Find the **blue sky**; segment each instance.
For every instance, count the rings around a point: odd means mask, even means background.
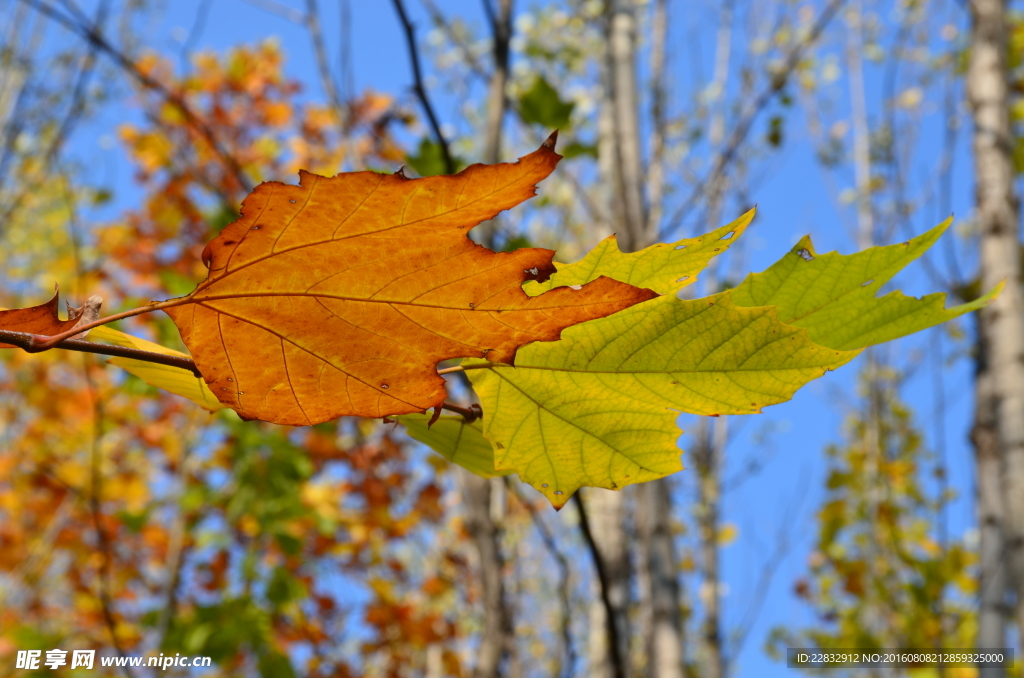
[[[761,472],[724,497],[725,521],[737,524],[740,537],[722,551],[726,596],[725,636],[743,619],[765,560],[774,546],[783,516],[798,496],[800,509],[788,530],[790,545],[735,666],[735,676],[792,676],[795,672],[767,659],[761,650],[769,628],[778,625],[806,627],[815,623],[807,608],[791,594],[794,581],[803,573],[816,528],[814,513],[823,495],[823,447],[840,438],[843,414],[833,395],[837,389],[852,394],[860,359],[837,373],[830,374],[806,387],[790,402],[770,408],[748,422],[727,450],[725,478],[739,474],[749,459],[766,454],[766,447],[756,447],[752,437],[759,428],[774,427],[770,440],[776,451]],[[785,148],[767,164],[766,179],[752,196],[759,206],[758,218],[746,236],[754,245],[750,250],[751,270],[762,270],[788,250],[804,233],[812,234],[818,251],[854,251],[842,224],[852,219],[852,210],[835,205],[798,113],[793,118]],[[931,333],[897,343],[893,354],[904,357],[923,349],[924,364],[908,382],[903,397],[912,405],[930,443],[934,441],[937,424],[944,428],[950,477],[961,498],[949,508],[951,535],[962,535],[973,523],[971,453],[966,437],[970,416],[970,367],[963,359],[942,374],[948,409],[944,420],[936,423]],[[322,98],[306,29],[240,0],[211,0],[203,29],[193,34],[195,48],[220,50],[274,36],[285,49],[288,72],[311,84],[307,96]],[[367,88],[390,93],[407,92],[412,80],[405,42],[389,2],[352,2],[353,71],[356,92]],[[102,166],[106,181],[118,185],[114,203],[103,210],[108,215],[132,206],[141,194],[130,185],[131,169],[117,144],[110,144],[117,124],[124,121],[123,110],[107,110],[75,137],[74,154]],[[193,29],[199,1],[167,2],[164,18],[153,23],[148,43],[161,51],[174,52]],[[957,153],[954,191],[948,202],[958,215],[969,216],[971,196],[967,131],[963,129]],[[678,12],[671,32],[676,69],[689,70],[684,38],[693,34],[694,24],[713,14],[709,5],[691,13]],[[904,290],[915,295],[935,290],[918,265],[896,279]],[[444,11],[483,24],[480,2],[465,0],[445,0]],[[336,56],[336,3],[323,2],[324,26],[331,52]],[[693,500],[691,479],[685,470],[678,479],[678,502],[685,510]],[[946,216],[931,207],[913,221],[918,234]],[[936,118],[924,120],[920,136],[926,145],[942,133]],[[879,102],[870,100],[882,76],[878,69],[868,71],[869,107],[877,114]],[[424,36],[428,23],[417,2],[407,2]],[[710,65],[713,33],[706,31],[700,48]],[[439,113],[448,110],[444,92],[436,92]],[[948,338],[941,340],[947,353],[954,347]],[[692,418],[680,419],[683,428],[692,428]]]

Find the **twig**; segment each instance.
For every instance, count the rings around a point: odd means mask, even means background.
[[[326,47],[320,25],[319,12],[317,0],[306,0],[307,10],[305,16],[305,22],[311,36],[318,69],[323,87],[327,96],[335,110],[338,120],[339,128],[344,131],[347,115],[339,94],[338,89],[330,69]]]
[[[198,377],[201,375],[192,359],[125,347],[101,344],[81,339],[67,339],[56,344],[51,348],[128,358],[188,370]],[[7,343],[29,352],[38,352],[31,349],[33,338],[37,336],[32,334],[5,330],[0,330],[0,343]]]
[[[434,22],[445,34],[452,43],[458,48],[462,55],[462,59],[474,74],[483,79],[488,79],[488,75],[469,45],[458,35],[432,0],[420,0]]]
[[[246,3],[263,10],[276,15],[296,24],[302,25],[306,25],[306,17],[299,11],[275,0],[242,0]]]
[[[250,192],[253,188],[237,159],[223,149],[212,131],[192,110],[181,95],[173,93],[160,83],[140,70],[137,64],[121,51],[111,45],[94,24],[79,24],[40,0],[21,0],[95,46],[110,57],[120,68],[146,88],[156,92],[166,100],[178,108],[190,125],[194,127],[228,168],[235,179],[245,192]]]
[[[624,678],[626,675],[624,663],[620,653],[620,642],[618,629],[615,623],[616,611],[609,594],[612,584],[604,564],[603,558],[595,541],[589,525],[588,515],[579,493],[574,496],[579,515],[580,528],[592,557],[599,581],[602,602],[605,613],[607,640],[612,667],[612,677],[617,678]]]
[[[712,171],[693,189],[688,198],[675,212],[669,221],[670,226],[662,231],[664,238],[693,207],[704,194],[707,187],[718,183],[726,168],[731,162],[748,135],[755,119],[778,94],[800,62],[805,52],[818,38],[846,0],[832,0],[825,8],[806,37],[789,52],[780,71],[772,76],[769,82],[758,95],[751,106],[737,124],[723,152],[719,155]]]
[[[29,194],[34,193],[45,176],[45,168],[53,167],[54,161],[70,134],[72,129],[84,110],[86,89],[94,71],[96,59],[96,45],[90,44],[75,82],[71,99],[71,104],[44,156],[44,174],[29,186],[19,192],[4,210],[0,223],[7,223]],[[109,8],[109,2],[105,0],[98,5],[94,24],[98,26],[104,24]],[[0,167],[0,181],[6,174],[5,168]],[[9,156],[5,153],[2,163],[6,163]],[[17,135],[9,135],[12,144]]]
[[[198,377],[202,376],[193,359],[137,349],[96,343],[86,340],[68,338],[94,327],[100,326],[117,320],[159,309],[155,306],[135,309],[101,319],[97,321],[76,327],[65,333],[51,337],[7,330],[0,330],[0,342],[12,345],[30,353],[37,353],[53,349],[58,349],[128,358],[151,363],[164,365],[186,370]],[[437,371],[438,375],[462,372],[475,369],[486,369],[495,367],[498,363],[483,363],[445,368]],[[444,408],[471,417],[470,409],[464,408],[446,403]],[[483,416],[481,411],[475,417],[467,420],[467,424]]]
[[[440,146],[447,174],[455,174],[455,166],[446,140],[443,135],[435,112],[424,88],[418,52],[416,46],[413,26],[409,20],[402,0],[393,0],[393,4],[398,14],[404,30],[414,77],[414,88]]]
[[[26,351],[32,353],[48,350],[65,340],[91,329],[119,320],[138,315],[179,305],[186,302],[187,298],[174,299],[161,302],[154,302],[147,305],[102,318],[95,321],[78,325],[67,331],[53,336],[46,336],[31,334],[27,335],[31,338],[28,346],[20,346]]]

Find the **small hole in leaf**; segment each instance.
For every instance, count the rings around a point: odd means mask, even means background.
[[[676,282],[682,282],[688,279],[689,278],[688,274],[687,276],[684,276],[676,280]]]
[[[720,251],[720,248],[714,248],[715,253],[716,252]]]
[[[293,204],[297,203],[296,202],[296,200],[294,199],[290,199],[289,202]]]
[[[582,289],[582,285],[569,285],[570,289],[572,289],[576,291],[578,291]]]
[[[252,230],[259,230],[260,228],[261,227],[257,225],[257,226],[252,227],[251,231]]]
[[[381,384],[380,388],[386,390],[390,387],[389,386],[388,384]]]
[[[731,231],[725,235],[720,238],[720,240],[727,240],[732,238],[735,233],[735,231]]]
[[[549,485],[545,483],[546,484],[542,484],[542,488],[548,488]]]
[[[555,491],[554,495],[563,495],[563,492],[561,491]]]
[[[681,246],[677,246],[673,249],[677,250],[681,250],[687,248],[687,246],[685,245],[679,245]]]
[[[795,253],[806,261],[812,261],[815,257],[811,254],[809,250],[805,248],[802,248]]]
[[[874,281],[874,279],[869,279],[871,280],[866,281],[863,283],[862,283],[861,287],[865,287],[873,283]]]
[[[229,382],[233,382],[233,378],[229,377],[226,380]]]
[[[227,391],[228,389],[225,387],[221,387],[222,392],[223,391]]]
[[[475,307],[473,303],[469,303],[469,308],[474,309],[472,308],[476,308]]]
[[[237,394],[239,396],[244,395],[244,392],[240,391],[238,391]]]

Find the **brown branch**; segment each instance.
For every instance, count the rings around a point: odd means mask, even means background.
[[[40,0],[21,0],[90,43],[108,56],[126,73],[146,88],[153,91],[178,108],[187,121],[207,142],[215,153],[225,164],[244,192],[251,192],[253,187],[237,159],[223,149],[213,132],[188,105],[182,96],[170,91],[163,85],[139,69],[138,64],[108,42],[95,24],[86,24],[83,16],[82,23],[78,23]]]
[[[405,35],[414,77],[414,89],[428,119],[440,146],[447,174],[455,174],[454,162],[451,156],[448,144],[442,133],[438,119],[424,87],[418,52],[415,41],[414,28],[408,17],[402,0],[393,0],[393,4],[402,24]]]
[[[483,413],[482,408],[478,403],[474,403],[467,407],[463,407],[449,402],[444,402],[441,408],[462,415],[466,424],[472,423],[483,418]]]
[[[602,557],[590,528],[588,515],[579,493],[574,496],[579,515],[580,528],[592,557],[598,577],[602,602],[605,613],[607,640],[613,678],[625,678],[626,674],[624,662],[620,652],[620,642],[618,629],[615,622],[617,611],[610,597],[610,592],[612,585]]]
[[[202,376],[192,359],[125,347],[100,344],[81,339],[68,339],[57,343],[52,348],[128,358],[188,370],[197,377]],[[31,353],[40,351],[33,349],[33,339],[39,335],[5,330],[0,330],[0,342],[10,344]]]
[[[708,187],[717,185],[747,137],[756,118],[781,91],[802,59],[806,51],[819,37],[846,0],[832,0],[824,9],[805,38],[801,41],[788,53],[780,70],[773,75],[735,127],[724,150],[718,157],[713,169],[693,190],[686,201],[677,209],[669,221],[670,226],[662,230],[663,238],[667,236],[668,232],[678,226],[680,221],[704,195]]]

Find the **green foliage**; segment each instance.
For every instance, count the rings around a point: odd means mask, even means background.
[[[450,461],[484,478],[508,475],[513,471],[499,471],[494,468],[494,451],[490,442],[484,437],[482,424],[480,420],[466,425],[462,417],[442,416],[433,425],[428,426],[430,415],[414,414],[395,417],[403,424],[411,437],[429,446]]]
[[[828,448],[827,496],[818,514],[818,533],[808,578],[799,581],[795,592],[816,613],[817,623],[803,630],[775,629],[773,642],[776,653],[785,646],[876,649],[969,647],[974,639],[976,616],[974,608],[975,582],[971,570],[977,558],[959,541],[943,542],[935,530],[953,497],[927,488],[923,480],[930,469],[934,478],[946,470],[933,467],[934,459],[924,446],[912,412],[898,395],[898,375],[888,370],[871,370],[861,382],[867,397],[847,421],[847,442]]]
[[[615,488],[660,477],[681,469],[676,441],[680,433],[668,410],[708,415],[749,413],[790,398],[801,385],[851,360],[864,347],[916,332],[985,305],[999,289],[974,302],[944,310],[942,293],[916,299],[895,291],[878,299],[880,287],[932,245],[948,226],[948,221],[909,242],[848,255],[817,255],[807,237],[767,271],[750,275],[738,288],[701,300],[680,300],[675,294],[746,228],[752,213],[705,236],[624,255],[610,237],[577,263],[563,266],[545,283],[528,282],[524,287],[531,296],[558,286],[583,284],[604,275],[667,294],[608,317],[568,328],[559,342],[530,344],[519,351],[515,367],[472,361],[464,363],[486,413],[482,435],[494,445],[494,468],[517,473],[560,507],[580,485]],[[451,433],[427,442],[449,459],[454,456]]]
[[[788,400],[800,386],[851,360],[857,353],[832,350],[811,343],[804,330],[779,323],[772,308],[743,309],[732,303],[729,291],[705,299],[682,300],[673,295],[659,297],[608,317],[564,330],[560,341],[533,343],[519,350],[515,367],[496,364],[468,372],[485,412],[484,434],[495,446],[495,468],[513,470],[560,507],[581,485],[618,489],[634,483],[652,480],[681,470],[673,411],[708,415],[757,413],[765,406]]]
[[[998,294],[1002,286],[997,287],[975,301],[948,309],[944,309],[945,293],[935,293],[919,299],[908,297],[898,290],[879,298],[877,294],[886,283],[908,264],[928,250],[949,227],[952,219],[948,219],[931,230],[909,241],[895,245],[876,247],[851,255],[841,255],[835,252],[819,255],[814,250],[810,238],[806,236],[782,259],[764,272],[751,274],[734,291],[734,301],[741,306],[776,306],[780,321],[807,329],[812,340],[822,345],[841,350],[857,349],[886,342],[939,324],[982,307]]]
[[[406,164],[422,177],[442,175],[448,173],[441,145],[435,140],[425,136],[420,141],[415,155],[407,155],[405,160]],[[451,156],[456,172],[464,168],[467,164],[463,159],[457,156]]]
[[[624,253],[619,250],[615,236],[610,236],[602,241],[582,259],[572,264],[557,264],[558,272],[543,283],[531,281],[522,286],[529,296],[535,296],[559,286],[582,285],[592,281],[603,275],[639,287],[651,289],[660,294],[671,294],[696,281],[697,274],[706,267],[712,258],[725,252],[743,233],[754,217],[753,209],[738,219],[703,236],[681,240],[674,243],[659,243],[635,253]]]
[[[531,88],[520,96],[518,102],[518,109],[520,116],[525,123],[538,125],[550,130],[564,129],[568,126],[575,104],[571,102],[566,102],[561,99],[558,93],[542,75],[538,75]]]

